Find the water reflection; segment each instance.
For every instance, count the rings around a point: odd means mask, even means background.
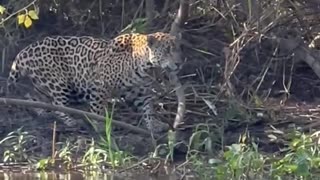
[[[81,173],[77,173],[61,174],[48,172],[30,173],[24,173],[18,172],[20,173],[8,172],[2,172],[4,173],[0,173],[0,180],[83,180],[95,180],[99,179],[100,180],[175,180],[178,178],[174,175],[165,175],[153,176],[145,174],[129,175],[128,174],[120,175],[99,174],[95,175],[86,175]]]

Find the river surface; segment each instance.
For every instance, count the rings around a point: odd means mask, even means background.
[[[18,173],[10,172],[11,173],[7,172],[6,173],[2,172],[1,174],[0,172],[0,180],[94,180],[98,179],[105,180],[173,180],[180,179],[173,175],[156,175],[138,174],[134,175],[130,174],[130,175],[126,174],[120,175],[109,175],[105,174],[95,175],[85,175],[81,173],[60,174],[56,173],[45,172],[41,173],[26,173],[16,172]]]

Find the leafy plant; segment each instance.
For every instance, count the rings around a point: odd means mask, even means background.
[[[146,27],[147,19],[145,18],[138,18],[136,19],[135,19],[128,25],[122,30],[121,29],[121,33],[144,33],[146,31]]]
[[[92,142],[88,150],[84,155],[82,158],[82,166],[86,167],[84,168],[90,170],[95,170],[100,169],[100,164],[101,162],[105,162],[107,161],[107,157],[108,155],[107,151],[101,149],[97,149],[95,146],[94,140],[92,140]]]
[[[218,179],[223,179],[227,178],[236,179],[240,179],[248,177],[253,178],[258,178],[265,173],[262,171],[264,170],[265,158],[258,151],[258,147],[254,142],[249,146],[241,143],[239,144],[233,144],[227,147],[228,149],[223,156],[225,161],[216,167],[216,173],[215,177]]]
[[[9,133],[5,138],[0,141],[0,145],[2,145],[7,148],[4,153],[3,157],[3,161],[6,162],[14,162],[31,161],[31,159],[29,159],[29,155],[28,155],[26,150],[29,143],[31,143],[35,140],[35,136],[31,135],[27,132],[23,131],[23,126],[15,131]]]
[[[38,20],[39,19],[38,12],[39,14],[38,8],[35,4],[36,1],[34,1],[29,4],[15,12],[9,14],[9,12],[7,12],[7,10],[4,6],[0,5],[0,13],[1,17],[0,26],[3,26],[5,22],[9,20],[12,17],[17,17],[17,21],[19,25],[24,25],[25,28],[30,28],[34,20]],[[33,6],[33,9],[30,10],[30,7]]]
[[[58,158],[62,160],[62,162],[68,169],[72,167],[73,164],[72,159],[72,151],[74,147],[71,145],[69,141],[65,142],[67,143],[63,143],[64,145],[64,147],[60,149],[57,153],[58,154]]]
[[[107,149],[108,156],[107,161],[108,162],[111,164],[112,168],[115,168],[119,166],[124,164],[129,158],[129,156],[125,153],[119,149],[115,141],[113,140],[112,135],[112,123],[114,108],[115,104],[113,103],[110,115],[106,109],[105,124],[105,136],[104,140],[101,136],[101,141],[100,145],[104,148],[102,149]]]
[[[200,150],[200,146],[205,148],[201,148],[205,153],[209,153],[213,156],[213,150],[211,149],[213,141],[211,137],[209,128],[200,128],[199,126],[190,138],[190,141],[188,155],[188,159],[191,163],[192,168],[198,175],[200,179],[240,179],[244,179],[248,177],[253,178],[257,178],[257,176],[263,175],[264,166],[265,162],[265,158],[258,152],[258,146],[253,143],[251,145],[247,145],[243,143],[233,144],[230,146],[226,146],[227,150],[223,154],[222,158],[206,156],[202,155],[203,154]]]
[[[50,158],[44,158],[46,159],[42,159],[37,162],[35,167],[37,168],[35,169],[42,170],[46,170],[47,169],[49,164],[50,164],[51,160]]]
[[[31,27],[32,23],[32,20],[37,20],[39,19],[38,14],[39,13],[35,11],[37,10],[32,10],[28,11],[26,8],[24,13],[20,14],[17,17],[19,26],[20,25],[22,24],[27,28]]]
[[[4,13],[6,10],[6,8],[0,5],[0,15],[4,14]]]
[[[168,133],[168,140],[167,144],[161,144],[157,146],[152,154],[152,158],[161,156],[165,155],[166,159],[165,158],[165,162],[166,164],[169,160],[173,161],[174,152],[174,148],[180,143],[176,143],[175,137],[176,135],[174,134],[176,133],[171,130],[169,130]]]
[[[87,158],[86,162],[91,162],[92,164],[96,164],[96,165],[101,162],[105,162],[109,164],[113,168],[115,168],[126,163],[131,157],[127,154],[119,149],[116,143],[112,137],[112,128],[113,110],[115,105],[113,102],[112,108],[110,114],[106,109],[105,124],[105,132],[104,136],[101,136],[97,145],[92,144],[89,150],[86,154],[87,154]],[[98,129],[96,125],[89,119],[88,120],[96,132],[98,132]]]
[[[293,135],[294,139],[290,142],[289,147],[284,157],[279,160],[273,162],[272,165],[273,169],[272,174],[275,177],[279,177],[288,174],[294,175],[298,177],[311,178],[312,176],[311,171],[320,168],[320,157],[319,144],[313,136],[315,135],[308,135],[295,131]]]

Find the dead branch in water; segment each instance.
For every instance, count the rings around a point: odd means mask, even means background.
[[[0,98],[0,104],[9,105],[27,106],[29,107],[46,109],[55,111],[59,111],[71,114],[84,116],[101,121],[105,121],[105,117],[92,113],[68,107],[60,106],[58,106],[46,103],[33,101],[17,99],[9,98]],[[132,125],[121,122],[113,119],[112,122],[113,124],[122,128],[128,129],[136,133],[142,134],[148,136],[150,136],[150,132]]]

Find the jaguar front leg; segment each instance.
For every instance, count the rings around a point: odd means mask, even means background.
[[[138,88],[138,94],[137,92],[137,88],[134,89],[136,96],[134,100],[134,104],[138,109],[138,110],[142,112],[142,119],[146,124],[147,127],[150,131],[152,136],[154,136],[154,134],[159,134],[163,132],[166,132],[169,128],[168,124],[162,122],[157,119],[156,120],[154,106],[153,107],[154,100],[153,95],[150,91],[151,87],[144,87],[142,88]]]
[[[146,123],[148,129],[153,133],[159,134],[160,133],[165,132],[169,129],[169,125],[159,120],[155,117],[155,113],[153,104],[153,101],[146,101],[142,107],[141,107],[143,115],[142,117],[143,119]]]

